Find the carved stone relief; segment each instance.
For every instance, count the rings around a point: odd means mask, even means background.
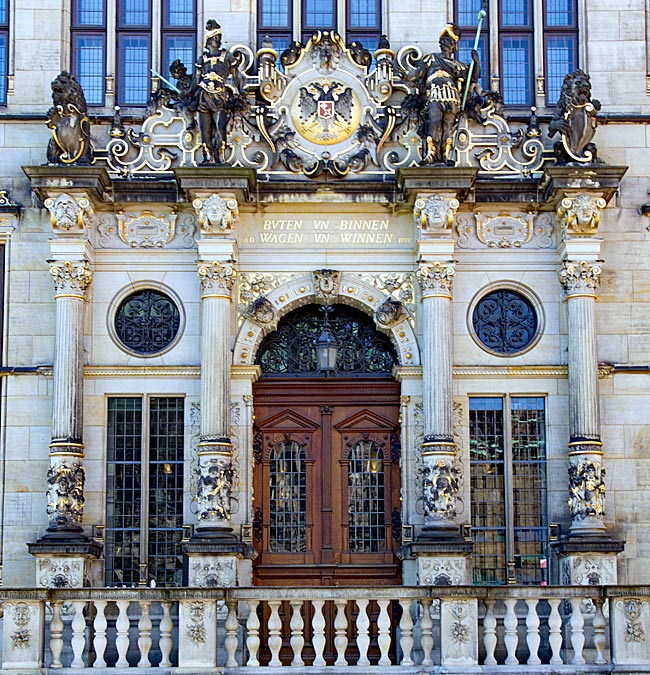
[[[568,504],[573,520],[581,520],[593,516],[600,517],[605,514],[605,485],[604,480],[606,472],[600,461],[582,458],[572,457],[569,466],[569,497]]]
[[[465,584],[467,571],[466,560],[464,557],[444,557],[424,556],[422,555],[417,557],[418,573],[418,585],[444,586]]]
[[[192,204],[198,215],[200,228],[203,233],[208,234],[227,234],[232,232],[238,220],[239,215],[238,204],[234,196],[226,195],[213,194],[208,197],[203,199],[198,198],[194,200]]]
[[[68,462],[66,458],[61,458],[54,460],[48,471],[47,480],[47,512],[50,517],[50,521],[60,525],[75,524],[81,524],[85,500],[84,496],[85,468],[79,462]]]
[[[459,215],[456,220],[457,241],[459,248],[469,249],[474,248],[552,248],[554,244],[553,235],[553,222],[550,214],[535,214],[531,212],[477,212],[473,215],[464,213]]]
[[[202,291],[207,294],[215,293],[230,297],[231,292],[236,280],[236,271],[230,263],[214,262],[209,263],[200,261],[198,264],[198,274],[200,279]]]
[[[615,556],[601,556],[597,555],[587,556],[572,556],[564,557],[562,574],[566,584],[573,585],[612,585],[617,583],[617,578],[616,561]]]
[[[86,230],[92,224],[94,213],[90,200],[85,196],[73,197],[64,193],[55,198],[49,198],[45,200],[44,205],[50,212],[52,225],[55,232],[65,234],[75,235],[84,234]]]
[[[235,557],[225,556],[221,557],[192,559],[190,563],[189,580],[189,585],[196,587],[232,587],[236,585],[236,574],[237,562]]]
[[[578,195],[563,198],[557,208],[557,214],[558,220],[564,233],[574,233],[580,235],[592,235],[597,233],[600,220],[601,210],[605,208],[606,203],[603,198],[594,196],[589,194],[576,194]]]
[[[453,263],[444,263],[436,262],[429,264],[421,264],[417,272],[417,277],[420,284],[423,297],[434,296],[438,296],[451,297],[452,292],[453,280],[455,276],[455,268]]]
[[[234,470],[231,457],[221,456],[199,456],[199,474],[197,492],[195,500],[198,507],[198,516],[200,521],[229,521],[232,511],[232,498],[234,474]]]
[[[39,558],[37,572],[37,585],[47,588],[77,588],[83,586],[83,564],[79,559],[69,558]]]
[[[315,298],[327,304],[335,302],[339,292],[340,272],[335,270],[327,269],[315,270],[312,274],[314,282],[314,290]]]
[[[453,224],[456,212],[460,205],[457,198],[436,194],[434,195],[418,195],[414,205],[414,215],[416,226],[425,234],[439,233],[443,234],[451,231]]]
[[[567,295],[595,295],[599,287],[602,268],[600,264],[583,260],[578,262],[572,261],[563,261],[560,273],[560,282],[565,289]]]

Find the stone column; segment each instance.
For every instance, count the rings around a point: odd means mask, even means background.
[[[55,337],[53,371],[53,398],[52,437],[49,446],[50,467],[47,476],[47,510],[49,525],[44,536],[38,542],[28,544],[30,552],[38,558],[37,581],[38,586],[72,587],[84,585],[84,580],[88,573],[86,562],[100,554],[100,546],[83,532],[85,470],[84,466],[85,448],[83,440],[83,411],[84,321],[86,294],[92,280],[92,253],[85,235],[93,212],[87,197],[63,194],[54,199],[48,198],[44,204],[51,211],[53,228],[57,237],[49,243],[53,259],[49,261],[49,271],[54,284],[56,309]]]
[[[605,470],[603,466],[604,453],[600,435],[598,366],[595,317],[597,296],[602,268],[600,257],[601,240],[595,236],[605,200],[585,194],[566,197],[560,201],[557,212],[565,236],[560,251],[560,282],[564,289],[567,308],[568,342],[569,422],[568,458],[569,490],[568,504],[571,516],[570,534],[560,544],[563,582],[574,584],[593,584],[616,583],[616,554],[622,550],[624,544],[609,538],[604,521],[605,509]]]
[[[243,548],[239,534],[233,532],[231,521],[234,499],[235,470],[233,464],[233,447],[230,436],[231,410],[231,298],[236,279],[235,261],[236,245],[233,235],[238,216],[237,201],[230,195],[207,194],[194,199],[193,205],[198,215],[202,236],[198,243],[198,273],[201,289],[201,411],[200,440],[198,446],[198,485],[196,497],[198,523],[193,537],[184,547],[189,559],[189,585],[194,586],[237,586],[237,563],[242,554]]]
[[[418,556],[418,579],[420,584],[466,584],[468,579],[466,558],[472,546],[460,536],[457,513],[461,476],[453,434],[453,402],[452,379],[453,354],[452,313],[452,292],[455,273],[454,249],[456,244],[452,238],[452,225],[459,202],[455,197],[443,194],[417,195],[414,214],[421,233],[418,244],[419,264],[417,275],[421,290],[420,328],[422,337],[422,376],[424,436],[422,446],[422,500],[425,522],[421,533],[412,549]]]

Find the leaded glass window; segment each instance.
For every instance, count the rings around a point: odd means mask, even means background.
[[[116,312],[114,322],[116,335],[125,348],[139,355],[147,356],[154,355],[168,348],[174,341],[178,334],[180,326],[180,313],[178,308],[170,297],[160,291],[152,289],[143,289],[131,294],[120,303]]]
[[[539,584],[547,580],[544,562],[548,560],[548,542],[545,419],[545,400],[541,397],[472,397],[469,402],[470,440],[470,466],[472,521],[474,540],[473,566],[475,584],[504,584],[510,581],[523,584]],[[508,567],[512,570],[513,578],[508,578]]]
[[[146,399],[138,397],[110,397],[108,402],[107,455],[106,584],[110,586],[130,586],[154,581],[161,586],[176,586],[181,584],[182,558],[180,543],[182,536],[184,435],[184,400],[179,397],[153,397]]]
[[[270,453],[269,484],[270,495],[269,504],[270,523],[269,532],[269,549],[273,552],[287,552],[294,553],[306,551],[306,522],[307,518],[306,501],[306,472],[305,449],[295,441],[285,440],[276,444]]]
[[[258,351],[257,361],[261,366],[264,375],[283,376],[320,376],[316,352],[317,342],[325,328],[325,315],[318,306],[308,306],[294,311],[281,320],[276,331],[268,335],[263,341]],[[395,351],[388,338],[377,331],[372,320],[360,311],[343,305],[334,305],[327,320],[328,329],[339,344],[335,372],[339,375],[390,375],[397,360]]]
[[[361,440],[354,444],[350,450],[348,458],[348,509],[349,513],[348,534],[348,544],[350,552],[365,553],[373,553],[385,551],[385,480],[383,451],[373,440]]]
[[[509,289],[500,289],[486,294],[477,303],[472,314],[472,326],[475,336],[486,349],[498,355],[513,355],[524,350],[532,344],[538,335],[539,321],[536,311],[531,301],[519,292]]]

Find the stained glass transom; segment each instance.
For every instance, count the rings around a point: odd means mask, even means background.
[[[257,363],[261,366],[263,374],[279,376],[316,376],[320,374],[317,357],[317,342],[325,328],[325,318],[319,307],[308,306],[294,311],[283,318],[276,331],[268,335],[263,341],[258,352]],[[343,305],[334,305],[328,319],[329,331],[339,344],[335,372],[340,375],[389,375],[397,360],[395,351],[387,337],[377,331],[371,319],[361,312]]]
[[[383,451],[373,440],[363,440],[358,442],[351,448],[348,459],[348,493],[349,525],[348,534],[349,548],[350,552],[369,553],[381,552],[385,550],[385,496],[384,492],[385,482]]]
[[[498,354],[511,355],[526,349],[534,340],[537,335],[539,324],[538,316],[531,302],[523,295],[513,290],[503,289],[487,293],[477,304],[472,315],[472,326],[478,340],[488,349]]]
[[[151,355],[159,352],[170,346],[177,336],[180,326],[180,313],[178,308],[169,296],[157,290],[151,289],[136,291],[122,301],[117,310],[115,317],[115,330],[118,338],[127,349],[142,355]]]
[[[272,552],[306,552],[306,474],[305,451],[296,441],[280,441],[270,452],[269,488],[270,492],[269,509],[270,514],[269,547]]]

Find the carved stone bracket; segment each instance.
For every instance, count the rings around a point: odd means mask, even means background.
[[[381,327],[390,328],[398,323],[407,316],[405,309],[401,302],[390,297],[388,297],[377,309],[375,312],[375,320]]]
[[[86,290],[92,282],[92,271],[87,261],[50,261],[50,266],[49,270],[54,283],[56,295],[71,295],[84,297]]]
[[[211,234],[215,235],[230,234],[234,228],[238,220],[239,214],[237,199],[231,195],[219,195],[215,193],[206,198],[195,198],[192,204],[198,215],[200,229],[205,234]]]
[[[453,226],[454,217],[460,205],[459,200],[455,198],[439,194],[429,195],[421,194],[417,196],[414,206],[414,216],[416,225],[424,235],[431,234],[446,234],[450,232]]]
[[[601,210],[605,208],[606,202],[602,197],[598,197],[588,194],[577,194],[573,196],[566,196],[559,203],[556,211],[559,222],[565,235],[570,234],[577,234],[583,236],[596,234],[600,220]]]
[[[64,193],[55,198],[47,198],[44,203],[45,207],[50,211],[52,224],[54,231],[58,234],[83,235],[93,222],[94,214],[94,210],[90,201],[87,196],[83,195],[74,197]]]
[[[581,261],[570,261],[564,260],[560,272],[560,282],[565,289],[567,297],[583,295],[588,296],[595,296],[597,292],[600,282],[600,276],[602,272],[602,267],[600,263],[583,260]]]
[[[230,263],[214,262],[206,262],[200,261],[198,264],[198,275],[200,279],[202,291],[204,295],[217,295],[229,298],[231,297],[231,292],[236,280],[236,271]]]
[[[417,272],[417,277],[421,287],[423,298],[439,296],[451,298],[452,292],[453,280],[455,276],[455,268],[453,262],[443,263],[437,261],[430,264],[421,264]]]

